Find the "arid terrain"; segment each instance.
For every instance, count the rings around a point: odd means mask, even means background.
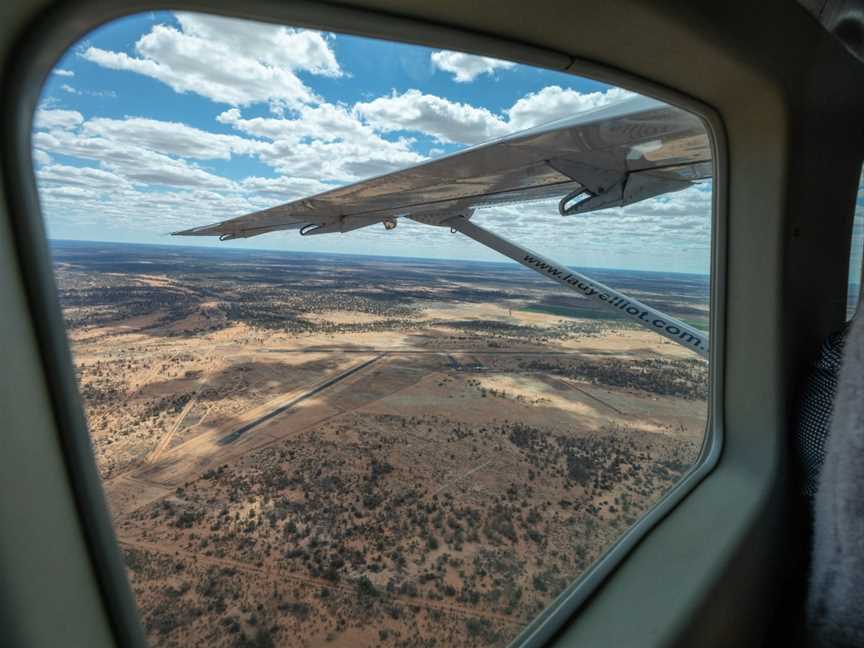
[[[702,443],[707,413],[707,364],[680,346],[606,314],[583,298],[514,265],[157,246],[55,242],[53,248],[57,280],[97,462],[147,634],[153,646],[503,646],[593,562],[694,463]],[[706,324],[708,289],[706,277],[598,270],[594,277],[698,326]]]

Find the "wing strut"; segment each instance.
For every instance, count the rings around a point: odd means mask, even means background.
[[[645,327],[707,358],[709,350],[709,340],[707,334],[617,291],[504,238],[480,226],[460,215],[440,223],[496,251],[540,274],[556,281],[612,309],[616,310]]]

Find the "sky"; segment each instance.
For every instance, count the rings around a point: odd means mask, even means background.
[[[220,246],[479,260],[503,260],[497,254],[458,234],[401,219],[395,231],[374,227],[349,233],[302,238],[295,232],[280,232],[228,243],[208,238],[173,238],[168,233],[253,212],[398,169],[496,137],[631,97],[633,93],[580,77],[462,53],[198,14],[159,12],[123,18],[95,30],[66,53],[47,80],[33,126],[34,165],[49,236],[58,239]],[[560,217],[555,201],[478,210],[475,221],[561,262],[577,266],[707,273],[709,268],[711,182],[633,205],[574,217]]]

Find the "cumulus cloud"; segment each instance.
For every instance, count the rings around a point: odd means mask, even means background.
[[[82,53],[83,58],[105,68],[135,72],[161,81],[180,93],[192,92],[220,103],[241,106],[262,102],[272,104],[275,108],[294,107],[313,101],[315,96],[312,90],[299,79],[298,72],[329,76],[340,76],[341,72],[328,40],[319,33],[214,16],[194,15],[179,13],[177,17],[180,28],[162,24],[154,26],[134,44],[135,57],[123,52],[90,47]]]
[[[485,108],[480,108],[464,103],[460,103],[413,89],[403,93],[377,98],[369,102],[356,104],[354,110],[376,129],[382,131],[417,131],[430,135],[440,142],[474,144],[508,133],[508,125],[503,119]]]
[[[529,94],[519,99],[500,116],[487,109],[453,101],[414,89],[377,98],[369,102],[356,104],[353,110],[376,129],[382,131],[414,131],[426,134],[443,143],[476,144],[588,110],[622,101],[636,95],[621,89],[613,88],[603,92],[584,93],[555,86],[548,86],[537,92]]]
[[[284,174],[330,181],[351,182],[401,169],[424,161],[424,156],[412,150],[410,140],[401,139],[394,142],[378,138],[377,142],[344,140],[332,141],[315,140],[295,144],[276,141],[271,150],[260,156],[263,161]]]
[[[619,102],[637,96],[632,92],[619,88],[611,88],[603,92],[582,93],[572,89],[565,89],[555,85],[545,87],[536,93],[531,93],[519,99],[506,111],[509,121],[510,130],[517,131],[546,123],[582,112]]]
[[[373,129],[359,121],[356,116],[344,107],[326,103],[313,106],[305,106],[295,110],[290,118],[259,118],[244,119],[239,109],[233,108],[217,116],[217,122],[229,125],[242,132],[252,135],[285,142],[296,142],[312,139],[327,141],[334,141],[342,139],[361,140],[378,142],[378,138]]]
[[[37,166],[42,166],[52,163],[52,158],[46,152],[38,149],[34,149],[32,155],[34,162]]]
[[[35,115],[34,124],[34,129],[69,129],[74,128],[83,122],[83,115],[78,111],[55,109],[38,109]]]
[[[72,203],[80,206],[82,199],[87,199],[98,200],[100,196],[99,192],[83,187],[66,185],[60,186],[50,186],[40,188],[40,196],[44,203],[47,198],[49,203],[53,199],[71,199]]]
[[[115,227],[130,228],[138,231],[160,234],[197,225],[201,225],[262,209],[272,205],[273,199],[239,191],[213,190],[196,188],[173,190],[155,190],[151,187],[116,187],[108,191],[99,186],[60,184],[40,179],[39,184],[41,202],[52,223],[61,223],[73,226],[88,223],[97,225],[105,232]]]
[[[53,69],[53,74],[60,76],[67,77],[71,77],[75,76],[75,72],[67,69],[59,68]]]
[[[554,201],[478,210],[474,218],[478,223],[519,241],[523,245],[576,266],[653,267],[675,268],[707,272],[710,244],[711,189],[707,183],[621,208],[608,209],[572,217],[561,218]]]
[[[232,154],[251,155],[259,152],[267,146],[264,142],[242,137],[214,133],[195,128],[182,123],[165,121],[136,117],[128,117],[124,119],[97,118],[88,120],[81,129],[82,136],[92,138],[101,138],[144,148],[168,155],[198,159],[230,159]]]
[[[313,179],[281,176],[276,178],[250,177],[245,178],[240,184],[243,190],[256,196],[287,201],[303,198],[328,190],[333,186]]]
[[[115,91],[107,90],[94,91],[90,90],[80,90],[68,84],[62,84],[61,88],[63,91],[73,95],[83,95],[102,98],[116,98],[117,94]]]
[[[369,125],[361,122],[355,112],[349,112],[345,107],[328,104],[300,108],[291,118],[260,118],[244,119],[238,109],[232,109],[221,114],[217,118],[221,123],[230,125],[241,132],[271,140],[271,146],[260,151],[259,156],[261,160],[283,174],[320,180],[349,182],[399,169],[424,161],[424,157],[412,149],[412,140],[405,138],[390,140],[384,139]]]
[[[174,186],[230,189],[234,188],[234,182],[209,172],[182,159],[173,158],[168,155],[139,146],[103,137],[92,137],[66,130],[54,130],[49,132],[39,132],[34,135],[34,147],[44,151],[98,162],[105,169],[123,176],[132,182]]]
[[[176,16],[184,33],[203,39],[222,43],[235,52],[251,57],[273,67],[302,71],[330,77],[338,77],[343,75],[327,37],[319,32],[290,28],[282,26],[210,15],[200,14],[177,13]]]
[[[85,187],[98,190],[111,191],[127,188],[131,188],[131,183],[125,178],[115,173],[92,167],[79,167],[57,164],[53,164],[40,168],[37,173],[38,182],[55,185]]]
[[[233,181],[200,168],[183,160],[172,158],[142,149],[127,151],[129,153],[121,158],[102,163],[109,169],[121,173],[133,182],[148,184],[166,185],[178,187],[191,187],[221,189],[233,189],[235,185]]]
[[[492,74],[499,69],[510,69],[515,67],[515,63],[491,58],[450,51],[439,51],[431,54],[431,61],[434,67],[453,74],[455,81],[461,83],[471,82],[479,76],[485,74]]]

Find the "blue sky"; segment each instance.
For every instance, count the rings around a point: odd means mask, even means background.
[[[46,82],[34,132],[34,161],[49,233],[53,238],[217,245],[216,240],[168,239],[167,232],[238,216],[406,166],[501,135],[626,98],[628,92],[575,76],[447,51],[191,14],[150,13],[117,20],[91,33],[64,56]],[[607,210],[576,219],[561,219],[553,202],[478,211],[476,220],[554,258],[572,265],[700,272],[708,269],[710,229],[710,183],[622,209]],[[446,231],[402,221],[397,229],[385,235],[381,227],[342,235],[301,238],[295,232],[270,234],[229,245],[244,247],[499,260],[492,252]]]

